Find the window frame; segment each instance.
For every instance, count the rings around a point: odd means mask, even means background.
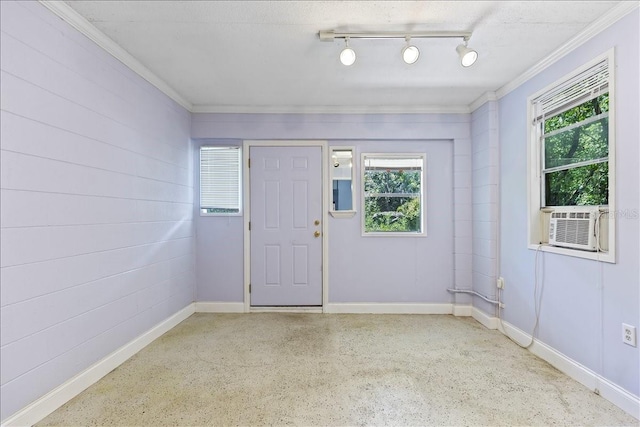
[[[528,149],[527,164],[528,216],[528,249],[535,250],[612,263],[616,263],[616,189],[615,185],[616,169],[616,146],[615,142],[616,116],[615,71],[614,48],[606,52],[543,88],[527,98],[527,121],[528,125],[527,140]],[[606,220],[601,222],[600,235],[604,237],[608,248],[607,252],[598,251],[592,252],[548,245],[548,217],[554,208],[574,209],[578,210],[587,206],[545,206],[544,181],[543,169],[544,165],[542,141],[541,134],[542,130],[540,122],[536,120],[536,111],[533,103],[542,96],[552,91],[605,60],[608,64],[609,122],[608,147],[608,205],[600,207]],[[567,105],[567,110],[579,104]]]
[[[357,202],[356,193],[357,184],[356,175],[357,164],[356,151],[354,146],[330,146],[328,153],[329,157],[328,161],[329,175],[330,202],[329,206],[330,206],[329,214],[335,218],[352,218],[357,212],[356,206]],[[336,179],[334,175],[333,158],[334,152],[344,152],[348,150],[351,154],[351,205],[352,209],[346,210],[335,210],[333,203],[333,184]]]
[[[220,146],[216,145],[201,145],[199,148],[198,164],[199,190],[199,198],[198,203],[200,216],[221,216],[225,217],[234,216],[243,216],[243,170],[242,166],[243,156],[242,147],[229,145]],[[238,154],[237,156],[238,164],[238,177],[237,200],[238,212],[203,212],[202,202],[203,197],[202,196],[203,192],[202,183],[203,183],[202,176],[203,175],[202,168],[202,155],[203,149],[237,150]]]
[[[362,153],[360,157],[360,180],[359,187],[360,191],[361,221],[361,235],[364,237],[427,237],[427,232],[426,228],[427,220],[426,212],[427,208],[427,196],[426,192],[427,180],[427,155],[423,152],[406,152],[402,153],[388,152],[379,152],[375,153]],[[365,176],[367,169],[365,165],[366,158],[396,159],[411,158],[421,160],[420,214],[420,232],[404,231],[391,231],[387,232],[377,231],[366,231],[365,226],[366,209],[365,202],[366,198],[365,185]]]

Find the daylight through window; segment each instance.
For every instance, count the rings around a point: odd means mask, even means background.
[[[587,205],[608,205],[609,183],[609,75],[607,61],[603,61],[564,84],[535,100],[534,107],[536,114],[534,121],[539,137],[541,152],[541,205],[545,207]]]
[[[423,234],[423,204],[424,170],[425,156],[421,154],[363,154],[363,164],[363,225],[365,233],[406,233]]]

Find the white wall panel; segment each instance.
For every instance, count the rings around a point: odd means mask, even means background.
[[[28,81],[22,79],[2,70],[0,76],[4,84],[0,88],[0,102],[3,111],[92,139],[112,145],[169,163],[174,163],[180,167],[188,168],[190,157],[174,144],[165,143],[167,134],[161,134],[154,127],[153,132],[141,132],[131,125],[131,117],[126,124],[118,121],[97,112],[92,109],[57,95]],[[181,125],[186,133],[179,138],[184,144],[188,139],[188,127]],[[181,120],[188,121],[190,116],[186,115]],[[93,101],[100,102],[100,96]],[[126,102],[122,100],[121,105],[126,106]],[[158,123],[163,128],[167,125]],[[32,102],[35,98],[39,102]]]
[[[457,286],[461,289],[471,289],[473,281],[473,271],[470,269],[462,270],[464,269],[456,269],[455,274],[455,281]]]
[[[91,281],[96,280],[170,259],[190,255],[192,251],[192,246],[191,238],[181,239],[109,251],[86,254],[31,264],[25,264],[13,267],[0,268],[0,279],[2,283],[0,300],[3,306],[48,293],[57,291]]]
[[[497,200],[498,193],[496,185],[483,185],[481,186],[474,186],[473,193],[476,197],[474,203],[475,205],[490,204],[496,204],[489,201],[493,200],[493,201]]]
[[[140,200],[136,200],[136,215],[144,215],[148,220],[153,221],[185,220],[191,218],[193,207],[193,202],[171,202]]]
[[[499,176],[498,172],[497,125],[497,104],[494,100],[484,104],[472,114],[471,131],[473,139],[472,156],[473,248],[473,289],[477,292],[496,300],[497,232],[496,224],[498,217],[498,189]],[[474,297],[474,306],[492,315],[496,314],[496,306]]]
[[[5,205],[1,212],[2,228],[20,227],[51,226],[115,223],[131,222],[136,220],[137,200],[128,199],[75,195],[29,191],[2,189],[0,193],[1,203]]]
[[[136,156],[131,151],[47,125],[33,120],[2,111],[0,115],[0,124],[3,136],[2,148],[5,150],[78,164],[130,175],[136,175]]]
[[[489,202],[487,203],[475,203],[473,206],[473,211],[472,218],[473,216],[474,225],[478,225],[483,227],[487,226],[488,223],[495,222],[497,217],[497,204]]]
[[[471,188],[456,188],[453,193],[454,195],[454,202],[455,204],[464,203],[469,203],[470,199],[471,201]]]
[[[473,224],[471,220],[456,220],[455,225],[454,236],[459,237],[468,237],[473,235]],[[469,209],[471,207],[466,203],[465,208]],[[460,206],[461,201],[455,205]]]
[[[491,277],[493,278],[496,274],[496,269],[495,256],[492,252],[488,255],[481,254],[481,250],[476,250],[473,256],[474,274],[476,273]],[[492,245],[493,241],[488,240],[486,244],[488,245]],[[475,239],[475,240],[483,241],[479,239]],[[496,284],[492,282],[492,286]]]
[[[454,173],[454,188],[470,188],[472,181],[472,175],[471,171],[458,171]],[[470,204],[471,201],[467,202]]]
[[[4,419],[192,302],[195,288],[192,166],[190,142],[190,114],[36,2],[0,2],[2,33],[0,54],[1,101],[0,244],[0,316],[1,408],[0,419]]]
[[[134,198],[136,177],[94,168],[90,166],[79,165],[3,150],[2,153],[0,177],[2,181],[2,188],[8,189],[57,193],[127,198]]]
[[[2,54],[3,70],[63,98],[88,108],[117,122],[126,123],[128,119],[136,114],[134,105],[122,102],[121,98],[90,81],[82,78],[76,73],[53,60],[49,56],[32,49],[24,49],[24,44],[8,34],[2,38]],[[100,97],[100,103],[95,102],[96,97]]]
[[[167,182],[183,186],[191,186],[191,180],[187,172],[187,168],[155,159],[152,158],[139,156],[137,160],[136,171],[139,176],[162,182]]]
[[[470,236],[466,237],[454,237],[454,243],[456,248],[456,252],[462,254],[472,254],[472,238],[473,237]]]
[[[87,137],[95,139],[138,152],[142,151],[139,145],[142,138],[135,130],[74,102],[61,97],[27,81],[8,73],[3,70],[0,76],[3,82],[0,92],[2,110],[78,134]]]
[[[186,191],[191,189],[192,187],[188,186],[173,184],[146,178],[139,178],[135,180],[134,193],[134,198],[142,200],[171,201],[182,203],[192,203],[193,195]]]
[[[472,153],[471,139],[467,135],[467,138],[457,138],[454,145],[454,156],[467,155],[471,155]],[[468,123],[467,126],[468,128]]]
[[[192,233],[192,226],[189,220],[179,222],[148,222],[70,226],[5,228],[0,238],[1,249],[4,253],[2,260],[2,267],[33,263],[49,260],[148,244],[189,237]]]
[[[483,222],[478,220],[478,226],[473,229],[473,238],[484,239],[490,239],[495,238],[497,231],[497,223],[494,219],[494,221],[487,221]]]
[[[471,159],[472,159],[470,155],[458,155],[454,156],[454,172],[467,172],[471,170]]]

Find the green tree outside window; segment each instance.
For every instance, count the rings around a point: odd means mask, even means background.
[[[422,233],[422,211],[423,157],[419,155],[409,155],[405,157],[383,157],[383,155],[364,155],[364,227],[365,233],[403,232],[410,233]]]
[[[608,205],[609,182],[608,177],[609,170],[608,166],[609,146],[608,142],[609,128],[609,94],[606,93],[544,120],[542,140],[543,152],[543,178],[544,206]]]

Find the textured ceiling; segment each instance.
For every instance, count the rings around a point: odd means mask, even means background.
[[[468,105],[486,92],[499,89],[558,48],[616,5],[618,1],[206,1],[67,1],[69,5],[163,80],[198,109],[225,111],[310,111],[334,108],[338,110],[417,110],[430,107],[444,109]],[[320,42],[317,31],[331,29],[346,31],[473,31],[469,45],[478,51],[479,59],[471,68],[462,69],[455,51],[459,39],[413,39],[422,52],[415,65],[406,65],[399,56],[404,40],[352,40],[351,44],[359,57],[352,67],[342,66],[337,58],[344,42]]]

